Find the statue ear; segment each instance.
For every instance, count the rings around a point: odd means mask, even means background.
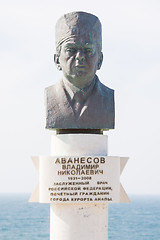
[[[103,55],[102,51],[99,55],[99,59],[97,69],[98,71],[100,69],[103,61]]]
[[[62,70],[61,65],[60,67],[59,56],[56,54],[54,54],[54,61],[59,71]]]

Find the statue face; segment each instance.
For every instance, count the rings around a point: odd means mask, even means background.
[[[63,72],[64,77],[74,85],[79,88],[83,88],[89,85],[92,81],[98,68],[98,64],[100,60],[100,57],[101,53],[99,53],[98,48],[96,42],[91,40],[88,35],[88,37],[85,36],[81,37],[73,37],[65,41],[61,46],[61,50],[59,58],[59,65],[61,68]]]

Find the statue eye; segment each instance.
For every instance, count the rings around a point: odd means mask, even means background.
[[[74,48],[66,48],[65,51],[67,53],[75,53],[76,51],[76,49]]]
[[[85,50],[89,53],[90,53],[94,50],[93,49],[89,49],[91,48]]]
[[[87,48],[86,47],[85,52],[90,56],[94,55],[95,51],[95,49],[91,48]]]

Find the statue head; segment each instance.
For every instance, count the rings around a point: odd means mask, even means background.
[[[98,18],[91,14],[84,12],[73,12],[63,15],[58,21],[56,25],[56,53],[54,56],[54,60],[59,70],[62,70],[65,78],[74,85],[79,88],[84,88],[90,84],[94,78],[96,71],[100,69],[103,60],[102,47],[102,41],[101,24]]]

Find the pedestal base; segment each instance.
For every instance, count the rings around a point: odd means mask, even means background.
[[[86,204],[50,204],[50,240],[87,240],[108,240],[108,203],[103,204],[97,203],[99,204]]]

